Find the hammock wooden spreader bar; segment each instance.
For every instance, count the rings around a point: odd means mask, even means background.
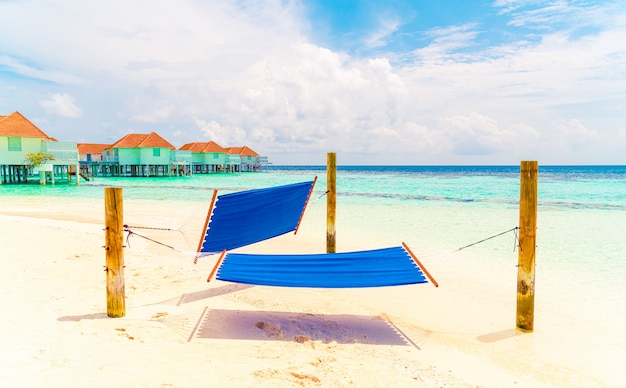
[[[430,274],[427,270],[418,259],[416,256],[407,245],[405,242],[402,242],[402,245],[406,250],[415,262],[433,284],[435,287],[439,287],[437,282]]]
[[[226,253],[225,249],[220,255],[214,267],[209,275],[207,279],[207,282],[211,282],[210,281],[213,277],[221,264],[226,254]]]
[[[296,227],[294,231],[294,235],[297,234],[300,224],[304,215],[304,210],[307,206],[314,188],[317,180],[317,176],[315,176],[304,205],[304,208],[302,212],[298,221]]]
[[[216,188],[213,192],[213,194],[212,198],[204,225],[202,231],[203,229],[203,234],[200,239],[199,241],[199,245],[197,249],[197,253],[194,259],[194,264],[198,264],[197,263],[199,257],[199,253],[201,252],[202,245],[204,241],[203,237],[207,230],[210,219],[216,199],[217,196],[217,192]]]

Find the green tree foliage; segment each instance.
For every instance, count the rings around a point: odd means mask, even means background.
[[[41,165],[44,164],[50,160],[54,160],[54,156],[51,154],[42,152],[39,152],[35,153],[28,153],[24,156],[27,163],[28,161],[29,167],[36,167]]]

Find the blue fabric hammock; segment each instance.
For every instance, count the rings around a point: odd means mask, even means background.
[[[199,252],[218,253],[224,250],[229,250],[255,243],[293,231],[296,231],[317,178],[313,181],[226,194],[218,196],[214,207],[210,208],[204,233],[201,239]]]
[[[218,280],[255,285],[320,288],[351,288],[374,287],[427,283],[427,277],[437,286],[426,270],[422,271],[420,262],[403,246],[364,251],[324,254],[286,254],[280,255],[227,253],[223,252],[208,280],[215,274]]]
[[[208,281],[215,275],[217,280],[256,285],[321,288],[350,288],[375,287],[427,283],[426,277],[437,287],[436,282],[404,243],[400,246],[366,251],[324,254],[249,254],[227,253],[229,250],[272,238],[292,231],[296,231],[317,178],[314,181],[234,193],[218,196],[215,192],[198,252],[213,253],[223,252],[209,276]]]

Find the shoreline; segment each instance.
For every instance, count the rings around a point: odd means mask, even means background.
[[[134,237],[125,251],[127,314],[123,319],[106,317],[104,262],[103,201],[90,199],[57,205],[45,213],[35,214],[17,203],[4,204],[0,212],[0,241],[8,293],[3,297],[1,309],[11,312],[0,327],[7,350],[3,360],[7,371],[0,373],[0,384],[41,386],[63,381],[78,385],[106,386],[121,381],[130,386],[193,386],[210,380],[217,386],[424,386],[498,387],[517,386],[558,386],[613,387],[625,382],[619,373],[622,354],[603,354],[617,351],[596,327],[584,327],[584,323],[551,311],[543,302],[537,307],[535,333],[523,334],[515,330],[515,286],[498,276],[515,276],[515,269],[507,265],[499,268],[471,270],[469,253],[441,260],[424,260],[424,264],[441,285],[438,289],[429,284],[369,289],[298,289],[251,286],[213,281],[207,284],[205,275],[189,265],[206,213],[192,203],[182,210],[179,202],[159,202],[162,210],[156,216],[151,201],[128,200],[124,215],[143,225],[184,225],[177,233],[151,232],[155,240],[190,248],[178,252]],[[296,236],[286,235],[239,250],[252,252],[318,252],[325,238],[319,209],[312,209]],[[366,244],[345,227],[345,251]],[[212,258],[207,258],[202,267],[210,266]],[[548,296],[538,293],[540,303]]]

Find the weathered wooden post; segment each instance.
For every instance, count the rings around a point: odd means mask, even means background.
[[[336,247],[335,221],[336,217],[336,153],[328,153],[327,156],[327,221],[326,244],[326,253],[336,253]]]
[[[114,318],[125,316],[125,291],[124,268],[123,237],[123,211],[122,188],[116,187],[109,187],[105,189],[105,239],[106,261],[106,278],[107,300],[107,315]]]
[[[517,289],[517,307],[516,326],[519,331],[532,332],[534,319],[535,262],[536,238],[537,198],[538,161],[522,161],[520,171],[520,201],[519,230],[518,266]]]

